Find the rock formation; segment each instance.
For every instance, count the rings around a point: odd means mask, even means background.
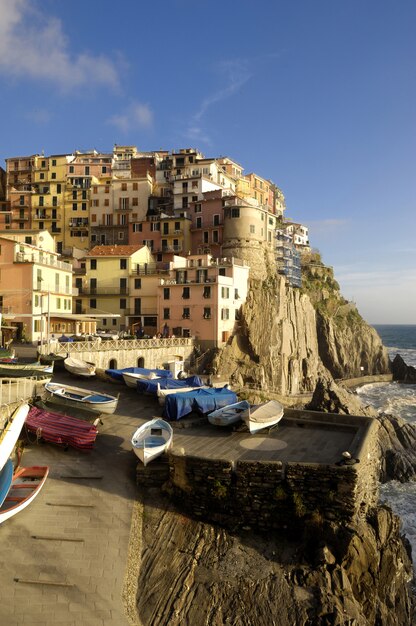
[[[391,367],[393,376],[393,380],[398,382],[416,384],[416,368],[412,366],[408,366],[403,359],[398,353],[394,359]]]
[[[287,284],[285,277],[278,275],[270,262],[263,262],[263,275],[259,278],[252,278],[248,297],[241,310],[240,319],[228,344],[217,353],[213,362],[213,370],[242,386],[249,384],[259,387],[264,391],[274,391],[283,395],[296,395],[313,391],[320,376],[329,372],[333,378],[350,378],[389,372],[389,361],[387,353],[376,331],[363,320],[352,303],[348,303],[339,293],[339,287],[333,277],[332,269],[319,263],[316,256],[303,258],[303,289],[294,288]]]

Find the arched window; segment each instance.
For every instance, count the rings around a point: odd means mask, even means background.
[[[139,357],[137,361],[137,367],[144,368],[144,359],[143,357]]]
[[[115,359],[110,359],[109,365],[109,369],[117,369],[117,360]]]

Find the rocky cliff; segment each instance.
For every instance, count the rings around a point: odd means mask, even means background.
[[[349,378],[371,374],[387,373],[389,369],[388,355],[376,331],[363,320],[352,303],[348,303],[341,295],[331,269],[324,266],[316,255],[310,255],[303,258],[303,285],[301,289],[290,287],[284,276],[279,276],[269,261],[262,264],[263,272],[261,276],[252,276],[248,297],[241,310],[240,318],[227,345],[216,354],[212,364],[214,371],[240,385],[252,384],[266,391],[274,391],[283,395],[296,395],[313,391],[320,375],[327,371],[335,378]]]

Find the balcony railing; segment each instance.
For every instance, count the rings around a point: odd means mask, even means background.
[[[81,293],[87,295],[129,295],[129,288],[125,287],[121,288],[118,284],[113,286],[107,287],[96,286],[98,287],[84,286],[81,289]]]
[[[72,265],[61,261],[55,260],[55,257],[52,257],[52,260],[37,256],[34,252],[30,254],[26,253],[19,252],[16,253],[14,261],[18,263],[34,263],[42,265],[54,267],[60,269],[67,271],[72,271]]]

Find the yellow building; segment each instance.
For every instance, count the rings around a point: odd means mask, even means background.
[[[110,330],[128,330],[130,312],[134,307],[130,290],[130,276],[137,274],[137,265],[145,266],[155,262],[148,247],[141,245],[115,245],[113,246],[95,246],[86,256],[86,273],[82,288],[82,311],[91,315],[97,314],[102,317],[102,328]],[[114,314],[119,314],[121,318],[109,318]]]

